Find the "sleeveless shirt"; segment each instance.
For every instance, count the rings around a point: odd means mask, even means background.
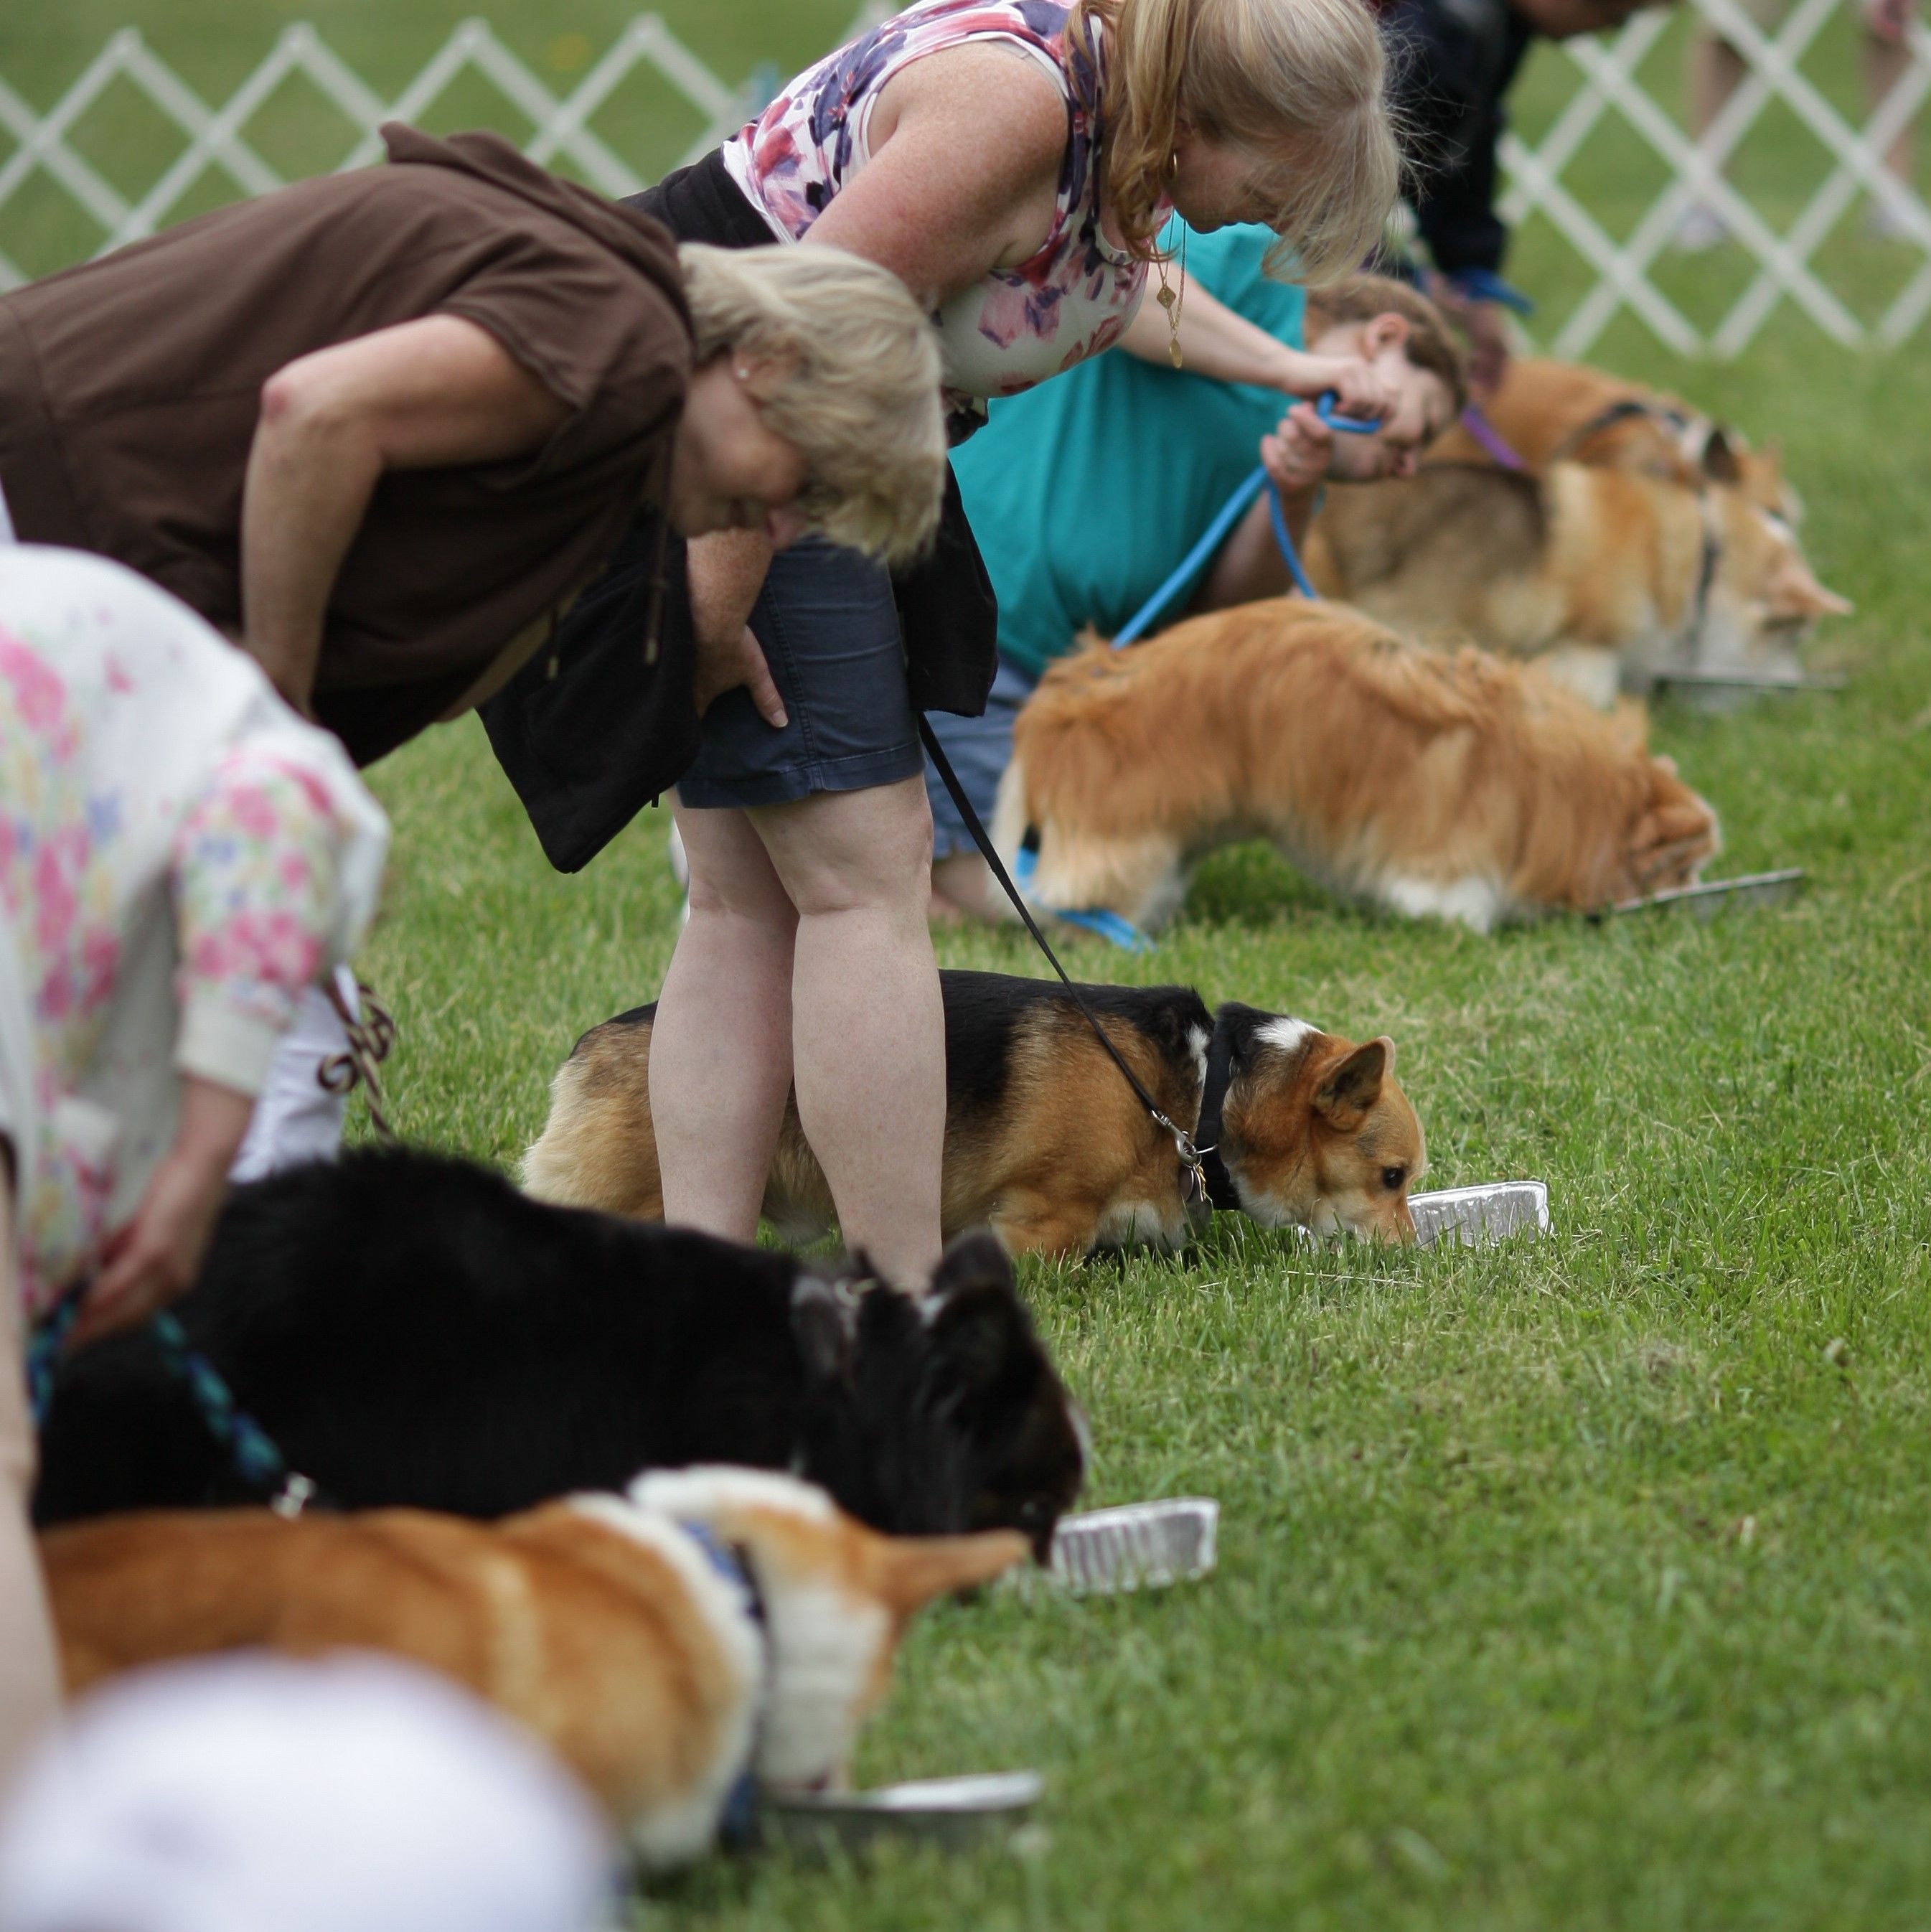
[[[892,78],[917,58],[971,41],[1000,41],[1015,47],[1050,76],[1066,102],[1069,134],[1057,190],[1054,226],[1040,248],[1015,268],[994,269],[947,299],[933,316],[941,336],[946,389],[954,399],[1015,394],[1111,345],[1132,318],[1144,293],[1147,264],[1106,239],[1100,222],[1099,155],[1105,50],[1099,22],[1068,65],[1063,57],[1069,6],[1054,0],[922,0],[802,74],[721,150],[729,175],[781,240],[800,240],[834,196],[870,158],[869,126],[876,100]]]

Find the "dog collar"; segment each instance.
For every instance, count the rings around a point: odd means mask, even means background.
[[[679,1519],[677,1526],[700,1549],[716,1573],[742,1594],[749,1616],[761,1633],[767,1630],[766,1606],[752,1571],[739,1549],[726,1544],[704,1523]],[[755,1735],[762,1726],[768,1675],[754,1725],[754,1742],[751,1756],[727,1795],[718,1823],[718,1838],[727,1847],[740,1848],[754,1841],[759,1830],[758,1793],[753,1766],[756,1754]]]
[[[1218,1149],[1223,1129],[1222,1112],[1232,1076],[1232,1048],[1230,1034],[1224,1022],[1216,1021],[1209,1046],[1199,1114],[1195,1136],[1207,1198],[1216,1210],[1234,1211],[1242,1206],[1237,1186]]]

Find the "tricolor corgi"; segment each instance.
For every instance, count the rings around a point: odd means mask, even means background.
[[[1026,1558],[1026,1539],[1009,1530],[927,1540],[885,1538],[841,1514],[821,1491],[785,1474],[696,1467],[641,1478],[625,1494],[581,1495],[493,1525],[406,1510],[286,1520],[265,1510],[116,1516],[46,1532],[40,1544],[68,1692],[163,1660],[259,1646],[301,1657],[351,1647],[393,1653],[443,1672],[495,1704],[546,1742],[601,1800],[639,1861],[652,1868],[684,1864],[706,1851],[747,1775],[766,1788],[823,1788],[844,1782],[861,1724],[886,1688],[895,1642],[911,1612],[932,1598],[983,1583]]]
[[[1641,691],[1664,668],[1796,668],[1796,639],[1816,617],[1848,613],[1851,605],[1818,582],[1788,525],[1732,488],[1711,484],[1698,491],[1655,476],[1561,461],[1540,476],[1477,465],[1430,464],[1416,476],[1333,493],[1309,532],[1306,562],[1316,587],[1423,643],[1469,642],[1511,656],[1546,657],[1546,668],[1599,706],[1611,704],[1619,686]]]
[[[946,1231],[988,1223],[1010,1251],[1078,1256],[1099,1246],[1184,1243],[1204,1206],[1170,1136],[1153,1121],[1057,982],[950,970],[941,974],[947,1036],[948,1102],[942,1207]],[[1206,1163],[1215,1205],[1238,1208],[1264,1223],[1407,1241],[1414,1238],[1407,1195],[1426,1162],[1421,1124],[1393,1076],[1394,1044],[1385,1037],[1358,1045],[1300,1021],[1229,1002],[1213,1014],[1192,988],[1084,986],[1081,992],[1162,1112],[1214,1152]],[[652,1220],[662,1216],[661,1188],[648,1090],[652,1006],[606,1022],[583,1036],[555,1078],[548,1123],[525,1158],[525,1186],[540,1199]],[[764,1198],[766,1216],[792,1238],[813,1239],[829,1228],[834,1210],[828,1186],[793,1105],[789,1109]]]
[[[1533,470],[1562,460],[1663,478],[1694,489],[1711,483],[1735,488],[1748,502],[1796,527],[1802,518],[1802,501],[1783,473],[1780,453],[1774,444],[1755,449],[1733,426],[1719,422],[1681,399],[1586,365],[1544,358],[1512,358],[1497,389],[1480,401],[1482,415],[1509,448]],[[1489,461],[1492,452],[1465,425],[1457,424],[1431,446],[1431,460],[1456,462]]]

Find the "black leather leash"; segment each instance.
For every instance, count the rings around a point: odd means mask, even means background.
[[[1191,1198],[1211,1199],[1211,1183],[1204,1158],[1213,1151],[1198,1148],[1195,1135],[1174,1122],[1164,1113],[1111,1040],[1060,961],[1009,874],[924,713],[919,715],[919,731],[924,748],[979,850],[1035,942],[1074,1000],[1099,1043],[1128,1083],[1141,1106],[1159,1128],[1171,1137],[1179,1159],[1188,1176],[1188,1192]]]

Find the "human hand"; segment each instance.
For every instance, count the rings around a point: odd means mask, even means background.
[[[1901,42],[1917,11],[1916,0],[1864,0],[1863,13],[1865,27],[1874,38],[1894,44]]]
[[[769,568],[773,548],[762,532],[724,532],[696,538],[688,545],[687,571],[696,644],[693,700],[700,718],[724,692],[745,685],[761,717],[774,728],[783,728],[788,719],[763,652],[748,622]]]
[[[76,1347],[140,1322],[184,1293],[196,1282],[227,1190],[227,1175],[253,1112],[252,1097],[190,1076],[184,1079],[181,1118],[174,1144],[157,1168],[132,1220],[109,1240],[100,1270],[83,1296],[69,1343]]]
[[[694,700],[700,718],[724,692],[741,686],[747,686],[754,706],[765,722],[775,729],[783,729],[789,720],[760,644],[748,626],[740,626],[735,638],[708,639],[699,633],[694,676]]]
[[[1373,362],[1359,358],[1294,354],[1279,384],[1285,393],[1313,400],[1333,392],[1336,398],[1336,413],[1365,421],[1384,419],[1399,407],[1401,400],[1399,378]]]
[[[1274,431],[1262,439],[1260,446],[1261,462],[1273,486],[1285,495],[1311,490],[1327,476],[1335,443],[1335,432],[1321,420],[1313,404],[1302,400],[1288,410]]]

